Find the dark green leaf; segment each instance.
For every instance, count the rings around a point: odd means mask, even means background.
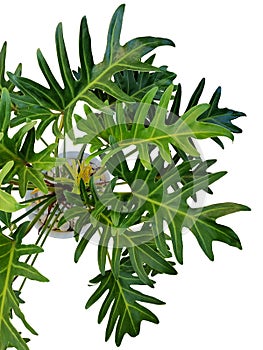
[[[238,127],[232,124],[232,120],[245,115],[243,112],[240,112],[226,108],[219,108],[218,104],[221,96],[221,88],[219,87],[215,92],[211,99],[210,104],[210,109],[208,110],[202,115],[198,118],[198,120],[222,126],[234,133],[239,133],[243,131]]]
[[[161,98],[162,94],[167,87],[171,85],[177,74],[166,71],[168,67],[162,66],[159,71],[153,72],[143,72],[127,70],[115,74],[114,79],[116,83],[125,93],[133,98],[137,101],[141,101],[145,94],[154,87],[158,87],[159,88],[155,95],[154,100],[158,100]],[[152,59],[150,62],[149,59],[144,62],[152,64]]]
[[[7,133],[10,123],[11,110],[11,106],[9,94],[7,89],[5,88],[3,88],[2,93],[0,107],[0,132],[4,134]]]
[[[240,211],[244,211],[251,210],[246,206],[234,203],[221,203],[208,206],[202,209],[190,211],[189,215],[194,219],[190,228],[193,233],[197,239],[201,247],[210,260],[214,260],[214,255],[212,249],[212,241],[220,241],[232,246],[242,249],[240,241],[238,237],[232,229],[226,226],[216,223],[216,219],[225,215]]]
[[[13,281],[16,276],[23,276],[30,279],[42,282],[47,282],[48,280],[35,269],[27,264],[22,262],[19,260],[22,255],[37,254],[43,251],[42,249],[34,245],[24,245],[18,240],[14,240],[7,237],[0,233],[0,282],[0,330],[1,348],[5,349],[10,346],[14,347],[18,350],[29,350],[25,340],[21,336],[19,332],[15,328],[11,322],[10,317],[10,312],[13,311],[21,320],[27,329],[33,334],[37,335],[36,331],[28,324],[19,306],[20,301],[12,287]],[[25,230],[28,224],[26,221],[18,230],[20,233]]]
[[[73,74],[71,69],[63,36],[62,24],[59,24],[56,31],[56,40],[57,54],[60,72],[65,87],[61,87],[48,65],[42,53],[38,50],[38,59],[39,65],[48,83],[49,89],[29,79],[9,73],[9,78],[26,96],[30,96],[38,106],[45,109],[57,111],[65,117],[65,128],[72,138],[72,116],[75,105],[79,101],[85,101],[93,107],[106,110],[103,101],[94,94],[94,90],[124,101],[134,101],[118,85],[112,82],[113,76],[117,73],[126,70],[133,70],[137,72],[142,72],[156,71],[163,74],[164,68],[156,68],[148,62],[142,62],[141,58],[159,46],[166,45],[175,46],[171,40],[160,38],[146,37],[138,38],[131,40],[122,47],[119,41],[122,23],[124,9],[124,5],[121,5],[114,14],[109,28],[107,45],[103,61],[101,63],[94,65],[91,49],[90,37],[88,28],[85,17],[82,19],[80,28],[79,43],[80,67],[77,74]],[[23,116],[23,111],[18,109],[18,113]],[[171,79],[173,75],[169,74],[166,79]],[[44,120],[45,116],[43,114],[40,118]],[[109,107],[107,112],[111,113]],[[42,124],[42,128],[47,124]]]
[[[158,146],[161,157],[166,161],[171,163],[172,157],[170,152],[169,145],[173,145],[178,149],[192,156],[199,156],[199,153],[192,143],[191,138],[201,139],[218,136],[225,136],[232,139],[232,133],[224,127],[210,123],[200,121],[197,119],[211,107],[207,103],[193,107],[180,118],[176,120],[174,124],[167,125],[166,121],[168,110],[168,106],[175,86],[171,85],[166,90],[162,96],[159,105],[153,110],[151,105],[158,88],[158,87],[153,88],[145,95],[140,104],[137,105],[132,122],[129,121],[121,104],[117,102],[116,111],[116,117],[102,114],[100,120],[94,120],[94,115],[88,115],[86,119],[78,123],[78,128],[88,134],[76,141],[80,143],[84,142],[92,144],[94,149],[93,139],[96,141],[99,136],[108,143],[111,135],[114,135],[116,142],[109,150],[109,151],[103,159],[103,164],[120,150],[134,145],[138,150],[140,159],[146,168],[151,169],[150,145]],[[153,113],[152,119],[149,125],[147,124],[150,108]]]
[[[207,123],[218,125],[224,128],[232,133],[239,133],[243,131],[240,128],[232,124],[233,120],[245,115],[245,113],[226,108],[219,108],[218,104],[221,96],[221,89],[222,88],[218,87],[211,99],[209,103],[210,107],[196,119],[200,121]],[[171,109],[171,113],[168,118],[168,124],[172,124],[180,117],[181,91],[181,85],[179,90],[179,87],[175,97],[174,103]],[[205,83],[205,79],[203,78],[198,85],[193,94],[185,111],[187,111],[196,106],[197,106],[202,95],[204,89]],[[221,140],[217,137],[213,135],[212,139],[216,142],[223,148],[225,148]]]
[[[91,45],[91,40],[88,28],[87,20],[86,17],[83,17],[81,23],[80,33],[79,44],[79,52],[81,68],[81,77],[78,78],[84,81],[85,79],[87,83],[91,80],[91,75],[94,64]]]
[[[8,137],[7,130],[8,126],[6,122],[10,120],[10,115],[11,111],[10,107],[11,103],[7,89],[3,89],[3,91],[0,103],[0,111],[3,111],[2,117],[5,122],[2,122],[3,137],[0,141],[0,151],[1,155],[0,164],[0,169],[9,161],[14,161],[13,166],[6,177],[5,182],[13,178],[13,176],[18,175],[19,185],[19,192],[22,198],[24,196],[29,183],[40,189],[43,193],[47,193],[47,187],[44,180],[43,170],[51,170],[56,165],[63,164],[63,159],[58,159],[54,157],[50,157],[57,145],[53,143],[38,153],[34,152],[35,137],[34,122],[26,124],[11,138]]]
[[[13,91],[13,90],[15,86],[11,81],[5,79],[5,66],[6,56],[7,44],[5,41],[0,52],[0,90],[2,90],[4,88],[8,89],[9,92]],[[22,67],[22,66],[23,65],[19,64],[16,69],[15,72],[16,75],[19,76],[21,75]]]
[[[203,78],[198,85],[196,89],[191,97],[187,107],[186,110],[187,111],[193,107],[199,104],[199,100],[203,92],[205,84],[205,79]]]
[[[132,265],[139,278],[146,284],[153,287],[153,281],[149,279],[148,274],[145,269],[145,264],[149,266],[152,270],[156,270],[160,273],[172,274],[176,274],[176,272],[172,266],[164,259],[160,253],[152,248],[147,244],[140,245],[128,247],[128,250]]]
[[[164,303],[157,299],[150,296],[146,295],[131,287],[131,285],[140,285],[142,284],[141,280],[133,275],[133,271],[130,271],[130,267],[123,264],[120,267],[119,277],[116,281],[112,272],[107,270],[104,276],[100,275],[91,281],[91,283],[99,284],[98,288],[88,301],[86,305],[86,309],[90,307],[108,291],[99,313],[98,321],[100,324],[108,312],[110,312],[106,331],[106,340],[108,340],[112,333],[116,324],[115,342],[119,347],[125,334],[128,334],[133,337],[139,335],[141,322],[144,320],[155,323],[159,322],[157,317],[148,309],[140,304],[141,302],[162,305]]]
[[[142,235],[141,240],[143,240],[144,226],[146,232],[148,231],[147,222],[151,223],[152,229],[152,238],[157,237],[156,242],[158,249],[165,254],[163,247],[165,243],[162,239],[159,241],[159,235],[163,235],[163,222],[166,221],[167,231],[172,239],[174,251],[178,261],[182,264],[183,258],[183,250],[182,233],[183,227],[187,227],[197,235],[195,225],[199,228],[203,224],[202,228],[199,233],[201,238],[198,240],[200,244],[202,239],[207,242],[206,245],[202,244],[201,246],[205,253],[211,258],[211,252],[209,253],[207,246],[211,246],[211,241],[216,240],[220,240],[228,244],[238,247],[240,246],[239,240],[235,234],[230,235],[231,230],[227,228],[223,228],[214,221],[211,227],[211,218],[201,214],[212,208],[218,209],[218,213],[220,217],[223,215],[223,210],[219,209],[222,205],[216,204],[210,207],[192,208],[188,203],[189,198],[193,196],[199,191],[203,190],[207,191],[210,185],[225,175],[225,172],[220,172],[213,174],[207,172],[207,168],[212,165],[215,161],[202,162],[199,160],[184,162],[176,167],[172,165],[166,168],[163,168],[161,159],[155,160],[151,170],[145,170],[141,163],[137,161],[133,170],[128,170],[123,164],[116,167],[116,159],[110,159],[107,165],[111,168],[110,163],[114,168],[113,175],[121,174],[122,179],[132,186],[135,178],[143,180],[140,187],[133,187],[133,199],[131,202],[135,207],[133,213],[126,214],[124,218],[121,222],[121,226],[128,227],[136,224],[144,211],[150,213],[145,219],[144,224],[137,236]],[[249,210],[248,207],[232,203],[233,212],[243,210]],[[227,204],[223,204],[221,209],[230,208]],[[106,204],[108,202],[103,197],[99,200]],[[123,237],[126,237],[128,230],[122,232]],[[225,231],[228,231],[228,238],[225,237]],[[127,246],[125,239],[122,245]],[[158,174],[163,174],[159,180]],[[129,211],[129,201],[126,205]],[[225,216],[228,210],[225,210]],[[177,182],[181,183],[180,187]],[[124,169],[123,173],[120,169]]]

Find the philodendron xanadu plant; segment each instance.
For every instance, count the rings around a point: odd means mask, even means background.
[[[90,241],[98,243],[98,275],[90,281],[95,289],[85,305],[87,309],[100,299],[102,303],[98,318],[99,324],[107,315],[106,341],[115,332],[115,342],[119,347],[125,334],[138,336],[143,319],[158,324],[158,318],[144,304],[163,304],[163,302],[140,291],[142,285],[153,287],[155,274],[176,275],[175,262],[183,264],[183,232],[186,228],[195,236],[201,248],[210,260],[214,259],[212,241],[220,241],[241,249],[240,240],[232,229],[216,222],[222,216],[249,208],[237,203],[221,203],[205,206],[202,200],[205,193],[212,194],[211,185],[225,175],[225,172],[210,173],[209,168],[216,160],[202,160],[194,140],[209,138],[223,147],[221,136],[233,139],[233,133],[242,132],[231,121],[245,114],[226,108],[219,108],[221,89],[217,89],[208,103],[198,104],[205,85],[204,78],[196,88],[185,111],[181,110],[181,84],[174,85],[175,74],[169,71],[166,66],[157,67],[153,66],[154,56],[143,57],[162,45],[175,46],[171,40],[152,37],[140,37],[121,45],[120,38],[124,9],[122,4],[113,15],[109,28],[106,50],[102,61],[98,64],[93,61],[91,42],[86,17],[81,20],[79,40],[80,65],[73,70],[69,62],[61,23],[56,29],[56,42],[57,57],[63,84],[58,82],[41,51],[37,51],[38,62],[48,87],[22,76],[20,64],[14,73],[5,72],[6,42],[0,52],[0,85],[1,91],[0,114],[0,344],[0,350],[12,347],[21,350],[28,349],[28,341],[12,324],[12,316],[16,315],[30,332],[36,334],[35,330],[28,324],[20,307],[22,288],[27,278],[43,282],[49,281],[33,267],[35,261],[51,231],[72,230],[76,242],[75,263],[79,260]],[[76,114],[75,107],[82,100],[84,113]],[[32,244],[22,243],[25,237],[32,239]],[[36,226],[39,235],[35,241]],[[74,156],[68,156],[74,150]]]

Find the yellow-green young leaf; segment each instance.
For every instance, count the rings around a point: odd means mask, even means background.
[[[0,189],[0,210],[9,213],[14,212],[21,209],[26,207],[26,205],[22,205],[18,203],[12,195]],[[10,171],[14,165],[14,161],[9,161],[3,168],[0,173],[0,185],[1,185],[4,179]]]
[[[20,240],[14,240],[0,233],[0,350],[5,349],[11,346],[12,347],[18,350],[29,350],[29,349],[25,341],[12,323],[11,320],[11,312],[15,313],[17,317],[21,319],[26,328],[33,334],[37,335],[36,331],[28,324],[19,306],[19,299],[12,286],[14,278],[18,276],[22,276],[34,280],[42,282],[46,282],[49,281],[33,267],[19,260],[22,255],[37,254],[43,251],[40,247],[33,245],[24,245],[20,243]],[[18,228],[16,232],[17,236],[22,235],[27,228],[28,222],[26,222]]]
[[[4,211],[9,213],[17,211],[26,207],[28,206],[26,205],[22,205],[18,203],[12,195],[0,189],[0,210]]]
[[[14,165],[14,161],[9,161],[9,162],[5,164],[0,173],[0,185],[1,185],[4,179],[9,172],[13,166]]]

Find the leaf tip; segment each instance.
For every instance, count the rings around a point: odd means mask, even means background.
[[[83,16],[81,20],[81,25],[86,25],[87,23],[87,17],[85,16]]]
[[[180,254],[181,255],[177,254],[176,258],[179,264],[182,265],[183,265],[183,256],[184,255]]]
[[[76,253],[75,252],[74,258],[74,262],[77,263],[78,263],[78,262],[80,258],[80,254]]]
[[[123,4],[122,4],[117,8],[116,12],[119,11],[120,11],[124,12],[126,5],[124,2]]]
[[[168,45],[173,47],[177,47],[176,46],[173,40],[167,39],[166,39],[168,42],[167,46]]]
[[[214,260],[214,255],[212,251],[211,254],[207,254],[207,256],[209,259],[209,260],[213,262]]]
[[[7,47],[7,41],[4,41],[3,46],[2,44],[1,53],[4,49],[5,51]]]
[[[56,34],[55,32],[56,36],[61,35],[63,35],[63,26],[62,22],[59,22],[56,28]]]
[[[245,205],[241,206],[244,208],[241,210],[246,211],[251,211],[253,210],[249,207]]]
[[[220,86],[216,89],[215,94],[219,95],[220,98],[222,91],[222,90],[221,86]]]

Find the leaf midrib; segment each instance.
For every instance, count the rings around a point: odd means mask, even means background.
[[[171,134],[167,134],[148,138],[139,138],[136,140],[132,138],[131,137],[132,141],[128,141],[124,140],[125,141],[121,141],[117,144],[121,147],[127,147],[133,145],[145,143],[148,143],[152,141],[167,139],[173,139],[184,136],[194,137],[200,135],[204,134],[204,131],[194,131],[194,133],[191,129],[191,131],[185,132],[179,132]],[[160,131],[159,128],[158,131]]]
[[[73,107],[77,101],[81,100],[81,97],[94,86],[98,82],[105,76],[107,75],[109,71],[110,71],[115,67],[119,66],[121,62],[125,60],[127,57],[133,53],[133,51],[129,51],[128,52],[126,55],[120,56],[122,58],[120,59],[111,65],[107,68],[103,70],[103,72],[98,75],[95,79],[86,85],[86,87],[79,92],[65,107],[65,110],[70,108],[73,104]],[[142,47],[146,45],[145,44],[141,44],[143,45],[137,46],[135,51],[136,51]],[[96,66],[94,67],[98,67],[99,65],[104,63],[104,61],[103,61]]]
[[[129,308],[133,305],[130,305],[126,300],[125,295],[123,289],[124,289],[121,284],[119,280],[115,280],[117,284],[121,295],[124,303],[125,305],[125,309],[126,309],[128,314],[131,321],[132,326],[136,334],[136,327],[133,321],[133,319]],[[126,317],[123,317],[123,321],[125,318]],[[122,321],[121,323],[123,323]]]

